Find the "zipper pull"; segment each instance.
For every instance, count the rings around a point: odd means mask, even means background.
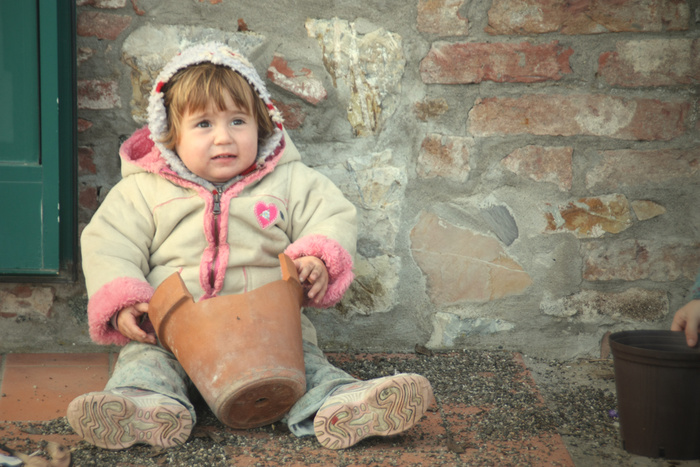
[[[212,191],[214,204],[213,211],[214,215],[218,215],[221,213],[220,206],[220,194],[218,190],[215,189]]]

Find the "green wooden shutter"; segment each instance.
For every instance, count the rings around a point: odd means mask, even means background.
[[[61,223],[68,225],[71,237],[73,230],[72,189],[69,197],[61,196],[60,183],[73,185],[72,173],[60,164],[72,165],[73,159],[68,153],[73,152],[73,101],[72,92],[65,93],[66,85],[71,85],[62,74],[72,75],[73,65],[64,63],[72,54],[58,49],[66,47],[65,34],[72,31],[71,18],[58,8],[65,7],[68,2],[52,0],[26,1],[12,1],[0,0],[0,274],[57,276],[61,268],[62,250],[71,249],[70,242],[62,242]],[[70,125],[61,122],[62,117],[71,119]],[[68,206],[59,206],[63,197]],[[60,26],[67,29],[58,34]]]

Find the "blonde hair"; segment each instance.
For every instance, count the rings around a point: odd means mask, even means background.
[[[185,113],[203,111],[211,102],[220,110],[226,110],[225,96],[229,94],[236,106],[250,114],[255,118],[258,128],[258,142],[264,141],[273,133],[275,126],[270,117],[266,105],[249,84],[240,74],[226,66],[205,62],[189,66],[177,72],[162,89],[167,117],[167,131],[161,138],[160,142],[168,149],[173,150],[179,139],[181,122]]]

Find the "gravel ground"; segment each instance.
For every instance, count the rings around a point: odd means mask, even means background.
[[[609,465],[662,466],[698,465],[694,463],[668,461],[632,456],[620,448],[619,425],[615,416],[616,404],[612,360],[580,360],[569,363],[523,357],[532,379],[523,376],[523,366],[514,358],[512,352],[468,350],[439,355],[418,347],[416,357],[384,355],[351,359],[346,354],[328,356],[332,362],[360,379],[368,379],[398,372],[413,372],[426,376],[432,383],[438,407],[460,404],[491,409],[472,419],[473,443],[524,439],[531,435],[559,432],[578,467]],[[105,451],[81,442],[73,448],[73,466],[219,466],[229,465],[232,452],[247,452],[261,460],[259,465],[266,465],[265,458],[281,463],[294,458],[294,453],[321,449],[314,438],[297,439],[281,424],[255,429],[262,436],[242,436],[220,424],[203,403],[199,408],[199,421],[191,439],[184,445],[164,452],[145,446],[136,446],[124,451]],[[64,418],[43,423],[14,423],[25,432],[39,434],[64,434],[73,432]],[[280,439],[280,452],[267,453],[263,448],[271,433]],[[450,451],[458,453],[477,446],[465,446],[453,441],[448,434],[447,446]],[[0,443],[16,447],[22,447],[21,439],[4,437],[0,429]],[[509,465],[528,465],[527,458],[512,457]],[[372,440],[366,440],[354,450],[372,446]],[[31,452],[38,448],[28,444],[26,451]],[[375,458],[380,454],[375,448],[371,453]],[[533,390],[533,379],[541,392]]]

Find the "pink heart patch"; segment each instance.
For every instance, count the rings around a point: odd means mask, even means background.
[[[274,203],[267,204],[260,202],[255,205],[255,214],[259,224],[264,230],[275,222],[278,216],[279,212],[277,207]]]

